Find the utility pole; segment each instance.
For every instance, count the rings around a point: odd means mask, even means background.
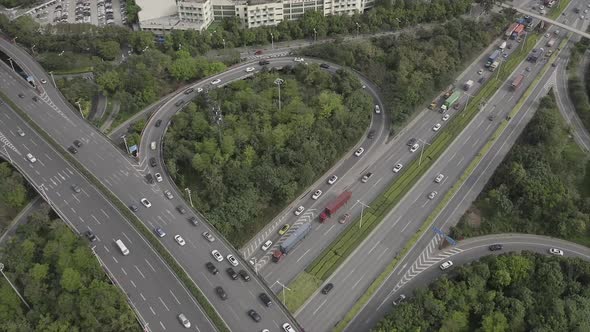
[[[425,145],[432,145],[428,143],[421,139],[417,139],[422,143],[420,156],[419,163],[419,167],[421,164],[421,162],[424,149]]]
[[[255,272],[258,276],[257,265],[257,261],[256,257],[252,257],[252,258],[254,261],[254,266]]]
[[[78,105],[79,111],[83,119],[84,119],[84,116],[82,112],[81,106],[79,101],[74,102]]]
[[[129,149],[127,144],[126,137],[127,136],[123,135],[120,137],[123,139],[125,146],[127,155],[128,153],[129,155]]]
[[[48,72],[50,73],[52,80],[53,83],[55,88],[57,88],[54,78],[53,71]]]
[[[358,22],[355,22],[357,30],[357,37],[359,37],[360,31],[360,26]]]
[[[193,207],[194,209],[192,198],[190,189],[188,187],[186,188],[185,189],[186,193],[187,192],[192,209]]]
[[[317,42],[317,32],[316,28],[313,28],[314,36],[314,43]]]
[[[271,40],[271,49],[274,49],[274,36],[272,32],[270,32]]]
[[[284,84],[284,80],[280,78],[277,78],[274,82],[278,87],[278,101],[279,111],[281,111],[281,98],[280,89],[282,84]]]
[[[369,208],[371,207],[365,204],[359,200],[357,200],[357,204],[358,202],[361,206],[361,215],[360,219],[359,228],[362,228],[362,223],[364,208]]]
[[[4,263],[0,263],[0,272],[4,277],[6,280],[17,294],[22,301],[27,307],[29,310],[31,309],[29,305],[22,296],[17,289],[7,277],[4,273],[3,271],[4,267]]]

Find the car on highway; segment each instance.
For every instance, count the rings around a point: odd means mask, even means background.
[[[444,116],[443,114],[442,121],[447,121],[450,117],[450,115],[449,114],[445,114]]]
[[[283,235],[289,230],[290,226],[289,224],[284,224],[286,225],[282,225],[284,226],[280,228],[282,229],[279,229],[278,233],[279,235]]]
[[[186,102],[182,99],[180,100],[178,100],[175,104],[176,107],[178,107],[184,104]]]
[[[177,243],[181,246],[184,246],[186,243],[184,239],[179,235],[175,235],[174,238]]]
[[[135,205],[130,205],[129,207],[131,211],[136,212],[138,211],[138,207]]]
[[[376,114],[380,114],[381,112],[380,107],[379,105],[375,105],[374,110]]]
[[[395,306],[396,306],[402,303],[406,298],[407,297],[403,294],[402,294],[395,300],[394,300],[392,304]]]
[[[338,176],[334,175],[333,175],[328,179],[327,183],[331,185],[335,183],[338,179]]]
[[[260,300],[262,301],[265,306],[270,307],[272,304],[272,302],[269,296],[265,293],[260,293],[259,296]]]
[[[186,210],[182,205],[181,207],[180,205],[176,207],[177,211],[181,214],[183,215],[186,214]]]
[[[272,245],[274,243],[270,240],[267,240],[261,247],[262,252],[263,251],[267,251]]]
[[[97,240],[97,237],[91,232],[93,231],[88,230],[84,232],[85,237],[90,241],[93,242]]]
[[[157,165],[156,159],[155,157],[151,157],[149,160],[149,163],[151,167],[156,167]]]
[[[482,84],[485,80],[485,77],[481,77],[478,79],[478,83]]]
[[[416,144],[412,145],[412,147],[410,147],[410,152],[412,152],[412,153],[418,150],[420,146],[417,142]]]
[[[305,210],[304,206],[299,206],[295,211],[294,209],[294,213],[297,217],[298,216]]]
[[[320,190],[316,190],[312,196],[312,199],[316,200],[322,195],[322,191]]]
[[[79,140],[74,140],[73,143],[75,146],[79,148],[83,146],[83,143]]]
[[[202,236],[210,242],[214,242],[215,240],[215,238],[207,231],[206,231],[202,233]]]
[[[218,273],[218,271],[214,264],[211,262],[207,262],[206,265],[207,268],[210,273],[214,274],[214,275]]]
[[[151,203],[145,198],[143,198],[140,200],[143,205],[147,208],[151,207]]]
[[[231,279],[236,280],[238,279],[238,275],[233,268],[230,267],[226,269],[226,271],[230,277]]]
[[[261,320],[261,316],[253,309],[251,309],[248,311],[248,315],[256,322],[259,322]]]
[[[79,151],[73,146],[69,146],[68,149],[69,152],[73,154],[75,154]]]
[[[46,84],[48,82],[44,79],[42,79],[39,81],[43,84]]]
[[[440,267],[441,270],[445,270],[449,268],[453,265],[453,262],[449,260],[450,261],[447,261],[441,264]]]
[[[442,174],[438,174],[435,179],[434,181],[437,183],[441,183],[444,178],[444,175]]]
[[[325,63],[321,63],[320,66],[320,68],[326,69],[330,68],[329,64]]]
[[[263,54],[263,50],[259,50],[255,51],[254,55],[259,55]]]
[[[161,118],[160,120],[159,118],[155,123],[155,127],[160,127],[160,126],[162,122]]]
[[[19,128],[17,131],[18,135],[22,137],[26,136],[25,135],[25,132],[21,129]]]
[[[253,67],[247,67],[245,71],[248,73],[255,71],[255,68]]]
[[[305,60],[303,58],[297,57],[295,58],[294,59],[295,62],[303,63]]]
[[[363,154],[364,150],[363,146],[362,148],[361,146],[360,148],[356,150],[354,154],[355,154],[355,156],[359,157]]]
[[[26,96],[22,93],[20,93],[17,95],[21,98],[24,98]]]
[[[183,313],[181,313],[177,316],[182,325],[186,328],[190,328],[191,327],[191,323],[190,322]]]
[[[165,190],[164,192],[165,196],[169,199],[173,199],[173,195],[172,194],[169,190]]]
[[[234,266],[234,267],[239,265],[239,263],[235,257],[231,254],[226,255],[227,259],[232,266]]]
[[[410,147],[414,145],[415,143],[416,145],[417,139],[415,138],[411,138],[407,143],[406,145]]]
[[[296,332],[289,323],[284,323],[282,326],[284,331],[287,332]]]
[[[268,60],[264,59],[262,60],[261,60],[257,63],[261,66],[264,66],[269,64],[270,62]]]
[[[397,173],[403,168],[403,164],[399,163],[395,165],[393,169],[394,174],[395,173]]]
[[[163,179],[160,173],[155,173],[155,177],[157,182],[162,182],[163,180]]]
[[[219,262],[222,262],[224,258],[223,257],[218,250],[213,250],[211,253],[214,258]]]
[[[161,238],[165,236],[166,234],[163,230],[163,229],[158,227],[154,229],[154,231],[158,236],[159,237]]]
[[[210,84],[215,85],[219,84],[220,82],[221,84],[221,79],[216,79],[212,81],[211,80]]]
[[[493,244],[488,247],[490,251],[497,251],[502,249],[503,248],[502,244]]]
[[[557,256],[563,256],[564,254],[564,253],[561,249],[555,248],[551,248],[548,250],[550,254]]]
[[[441,125],[442,124],[438,123],[434,125],[432,129],[432,130],[436,132],[437,131],[441,128]]]
[[[241,270],[240,269],[239,274],[242,278],[243,280],[247,282],[251,279],[247,272],[245,270]]]
[[[217,294],[222,300],[226,300],[228,298],[227,294],[224,289],[220,286],[217,286],[215,290]]]
[[[81,192],[81,188],[77,185],[75,184],[71,186],[72,190],[76,193],[80,193]]]
[[[368,132],[367,137],[369,139],[373,139],[375,135],[375,131],[373,130],[372,130]]]
[[[186,95],[190,94],[190,93],[194,92],[194,88],[189,88],[185,90],[184,93]]]
[[[484,69],[480,69],[478,72],[479,75],[482,75],[484,71],[482,70]]]
[[[348,220],[350,217],[351,216],[347,213],[343,215],[339,218],[338,222],[341,224],[345,224]]]
[[[438,191],[435,191],[431,192],[428,196],[428,198],[432,200],[433,199],[435,198],[438,193],[436,192]]]
[[[327,284],[322,288],[321,293],[325,295],[329,293],[333,288],[334,287],[333,283],[329,283]]]
[[[367,173],[362,177],[361,182],[364,183],[368,182],[368,181],[373,175],[373,173],[369,172]]]

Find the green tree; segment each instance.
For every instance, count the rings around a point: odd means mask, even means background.
[[[121,50],[118,42],[114,41],[107,41],[103,42],[100,42],[98,45],[99,53],[101,57],[105,60],[109,60],[110,61],[115,59],[119,57],[121,53]]]

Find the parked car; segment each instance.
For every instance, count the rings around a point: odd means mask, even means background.
[[[442,174],[438,174],[435,179],[434,181],[437,183],[443,182],[441,181],[444,179],[444,175]]]
[[[140,200],[143,205],[147,208],[151,207],[151,203],[145,198],[143,198]]]
[[[180,205],[176,207],[177,211],[181,214],[183,215],[186,214],[186,209],[182,206]]]
[[[393,301],[393,305],[396,306],[402,303],[406,298],[407,297],[403,294],[401,294],[397,299]]]
[[[202,236],[208,240],[210,242],[214,242],[215,240],[215,238],[207,231],[206,231],[202,233]]]
[[[362,148],[361,146],[360,148],[356,150],[354,154],[355,154],[355,156],[359,157],[363,154],[364,150],[363,146]]]
[[[217,294],[222,300],[226,300],[228,298],[227,294],[224,289],[220,286],[219,286],[215,289]]]
[[[287,332],[296,332],[289,323],[284,323],[282,326],[284,331]]]
[[[417,142],[416,144],[415,144],[410,148],[410,152],[412,152],[412,153],[418,150],[420,146]]]
[[[191,327],[191,323],[190,322],[186,317],[185,315],[181,313],[177,316],[182,325],[186,328],[190,328]]]
[[[412,146],[415,144],[416,144],[417,140],[416,138],[412,138],[407,142],[407,146],[411,147]]]
[[[393,169],[394,174],[395,173],[397,173],[403,168],[403,164],[399,163],[395,165]]]
[[[75,184],[71,186],[72,190],[76,193],[80,193],[81,192],[81,188],[77,185]]]
[[[97,240],[97,237],[91,232],[93,231],[88,230],[84,232],[84,234],[89,241],[93,242]]]
[[[210,273],[214,274],[214,275],[218,273],[218,271],[214,264],[212,262],[208,262],[207,261],[206,266]]]
[[[169,199],[173,199],[173,195],[172,194],[169,190],[165,190],[164,192],[165,196]]]
[[[272,304],[272,302],[269,296],[265,293],[260,293],[259,296],[260,300],[262,301],[265,306],[270,307]]]
[[[226,271],[230,277],[234,280],[237,280],[238,276],[238,275],[233,268],[230,267],[226,269]]]
[[[69,152],[73,154],[75,154],[79,151],[73,146],[69,146],[68,149]]]
[[[227,254],[227,259],[230,263],[230,264],[234,266],[238,266],[239,264],[239,263],[235,257],[233,255],[229,254],[228,256]]]
[[[184,246],[186,243],[184,239],[179,235],[175,235],[174,238],[177,243],[181,246]]]
[[[338,176],[334,175],[333,175],[328,179],[327,183],[331,185],[335,183],[338,179]]]
[[[219,252],[218,250],[213,250],[211,253],[214,258],[219,262],[223,261],[224,258],[223,257]]]
[[[161,238],[165,236],[166,234],[163,230],[163,229],[158,227],[154,229],[154,233],[155,232],[157,236]]]
[[[254,310],[252,309],[248,311],[248,315],[256,322],[259,322],[261,320],[261,316]]]
[[[338,222],[341,224],[345,224],[348,220],[350,218],[350,214],[347,213],[343,215],[339,218]]]
[[[74,140],[73,142],[76,147],[82,147],[83,145],[81,141],[79,140]]]
[[[163,179],[160,173],[155,173],[155,177],[157,182],[162,182],[163,180]]]
[[[271,240],[267,240],[262,246],[261,249],[262,251],[266,251],[272,246],[273,242]]]
[[[245,270],[241,270],[240,269],[239,274],[242,278],[243,280],[247,282],[251,279],[247,272]]]
[[[193,226],[197,226],[199,224],[199,220],[194,216],[192,216],[188,218],[188,220]]]
[[[441,124],[439,123],[438,123],[434,125],[432,129],[433,131],[437,131],[441,128]]]
[[[502,249],[503,248],[502,244],[493,244],[489,246],[489,250],[492,251],[497,251]]]

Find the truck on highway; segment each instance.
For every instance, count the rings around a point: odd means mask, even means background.
[[[505,32],[505,38],[507,39],[512,36],[512,34],[516,28],[519,24],[517,23],[512,23]]]
[[[556,40],[556,38],[552,38],[547,42],[546,46],[548,47],[552,47],[555,44]]]
[[[539,58],[541,58],[544,52],[544,49],[542,48],[538,48],[540,49],[534,49],[533,51],[529,56],[527,60],[533,63],[536,63]]]
[[[443,99],[447,99],[454,91],[454,85],[450,84],[452,85],[449,85],[445,91],[444,96],[443,94]]]
[[[504,41],[499,45],[499,49],[502,50],[504,50],[506,48],[507,44],[507,43],[508,42]]]
[[[500,56],[501,52],[500,50],[495,50],[488,58],[487,62],[485,66],[486,67],[488,67]]]
[[[473,80],[469,80],[466,82],[465,83],[463,87],[464,90],[467,91],[473,86],[474,82]]]
[[[337,198],[330,202],[322,212],[319,217],[320,222],[322,222],[322,223],[333,215],[343,206],[349,201],[352,196],[352,192],[348,191],[344,191],[346,192],[341,193]]]
[[[493,72],[494,72],[499,65],[499,61],[494,61],[490,67],[489,68],[490,71]]]
[[[523,82],[525,77],[524,74],[520,74],[515,77],[516,78],[512,81],[511,86],[511,87],[513,91],[517,89],[521,86]]]
[[[444,113],[453,106],[454,103],[458,101],[458,100],[461,96],[461,91],[455,91],[452,95],[447,98],[443,104],[440,109],[440,113]]]
[[[525,26],[523,24],[519,24],[513,32],[510,38],[514,40],[515,39],[517,39],[524,31],[525,30]]]
[[[277,263],[286,255],[293,249],[294,249],[296,245],[308,235],[312,227],[310,222],[303,224],[292,233],[280,244],[278,249],[274,251],[273,250],[272,259],[273,262]]]

